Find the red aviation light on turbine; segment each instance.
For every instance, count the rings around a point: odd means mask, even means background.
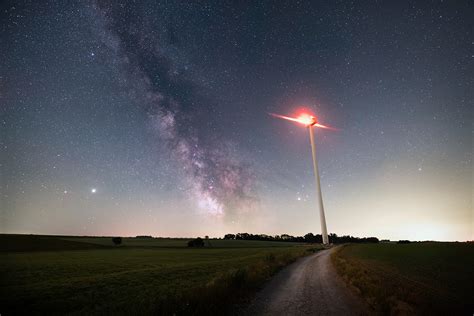
[[[296,118],[272,113],[268,113],[272,116],[278,118],[296,122],[301,124],[307,127],[313,126],[326,129],[335,130],[339,130],[335,128],[334,128],[318,123],[317,117],[314,116],[307,113],[302,113]]]

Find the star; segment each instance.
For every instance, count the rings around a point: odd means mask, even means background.
[[[38,230],[50,233],[70,227],[68,234],[82,234],[82,224],[88,233],[102,235],[108,232],[108,216],[131,208],[144,211],[120,216],[113,230],[120,234],[151,229],[160,234],[178,235],[181,230],[197,236],[204,230],[213,235],[229,228],[245,229],[247,222],[255,232],[282,233],[281,221],[290,210],[285,205],[313,207],[316,190],[306,131],[271,119],[267,112],[297,115],[305,106],[323,122],[330,122],[342,130],[335,132],[319,130],[316,137],[322,192],[331,229],[338,233],[346,230],[338,215],[362,224],[346,233],[371,234],[385,229],[361,219],[373,217],[373,209],[406,192],[405,183],[416,182],[408,197],[400,199],[400,207],[413,209],[418,219],[436,221],[450,233],[437,232],[441,238],[470,239],[469,228],[449,229],[470,223],[468,204],[461,202],[470,200],[469,191],[442,187],[444,174],[455,174],[459,187],[468,188],[471,183],[472,148],[470,125],[472,91],[467,91],[466,62],[474,60],[472,33],[465,15],[468,3],[417,4],[416,13],[427,19],[403,18],[406,6],[392,6],[395,25],[425,31],[419,44],[409,32],[396,32],[374,16],[375,6],[360,3],[349,7],[355,14],[336,14],[348,9],[346,3],[307,3],[289,10],[279,2],[240,12],[229,20],[227,12],[240,11],[230,3],[220,6],[185,6],[175,1],[120,5],[98,1],[91,5],[77,1],[71,6],[61,2],[48,8],[56,28],[33,16],[44,10],[38,1],[26,6],[6,6],[6,16],[11,49],[0,50],[1,59],[11,66],[8,74],[16,77],[9,92],[7,114],[0,124],[7,132],[2,139],[2,182],[8,185],[8,192],[1,194],[7,205],[8,231],[24,231],[23,221],[36,221]],[[441,203],[453,204],[458,215],[433,218],[429,210]],[[37,201],[49,201],[44,218],[66,210],[52,221],[38,221]],[[148,225],[147,220],[168,218],[168,212],[173,214],[164,230]],[[290,230],[303,231],[308,227],[303,217],[295,217]],[[455,20],[449,41],[443,28],[447,19]],[[41,42],[41,54],[32,53],[33,38]],[[176,231],[172,223],[181,216],[188,218]],[[357,31],[361,20],[376,32]],[[409,197],[417,195],[421,202],[413,206]],[[80,212],[79,203],[87,203],[88,212]],[[343,210],[360,206],[362,214]],[[321,12],[334,13],[331,19],[321,18]],[[77,45],[57,39],[73,37]],[[206,20],[221,21],[217,29]],[[406,229],[389,237],[404,237]],[[40,82],[52,78],[45,90]],[[271,224],[259,227],[269,215]],[[376,212],[390,212],[389,205]],[[397,213],[394,220],[406,220]],[[14,207],[19,199],[23,207]],[[204,227],[192,223],[197,219]],[[373,64],[384,66],[374,70]]]

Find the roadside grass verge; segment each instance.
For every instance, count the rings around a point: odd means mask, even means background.
[[[474,246],[464,243],[416,243],[408,245],[391,244],[359,245],[345,245],[332,254],[332,260],[338,272],[347,283],[360,295],[364,298],[378,315],[446,315],[450,314],[463,315],[471,315],[474,309],[472,298],[474,291],[473,281]]]

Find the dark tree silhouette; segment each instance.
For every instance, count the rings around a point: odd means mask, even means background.
[[[411,243],[410,240],[400,240],[396,243],[401,244],[407,244]]]
[[[236,235],[234,234],[226,234],[224,237],[224,239],[235,239],[236,237]]]
[[[300,236],[294,236],[287,234],[277,235],[273,236],[262,234],[236,233],[238,234],[226,234],[223,239],[250,240],[277,241],[307,243],[322,243],[322,238],[321,234],[308,233],[304,237]],[[336,234],[333,233],[329,234],[329,242],[335,244],[346,243],[377,243],[379,242],[378,238],[374,237],[364,237],[362,238],[350,236],[349,235],[339,236]]]

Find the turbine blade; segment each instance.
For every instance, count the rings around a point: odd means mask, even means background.
[[[327,129],[335,131],[340,131],[340,129],[331,127],[317,123],[313,126],[325,129]]]
[[[270,115],[274,117],[283,119],[292,121],[296,122],[301,123],[297,118],[294,118],[290,117],[277,114],[273,113],[267,113]]]

